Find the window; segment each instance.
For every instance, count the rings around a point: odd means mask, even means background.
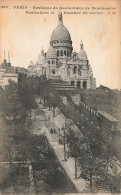
[[[66,56],[66,51],[64,51],[64,55]]]
[[[48,64],[50,64],[50,61],[48,61]]]
[[[59,56],[59,51],[57,51],[57,56]]]
[[[61,49],[60,54],[62,57],[63,55],[63,51]]]
[[[52,74],[55,74],[55,70],[52,70]]]
[[[83,83],[83,89],[87,89],[87,82],[85,80]]]
[[[67,57],[69,57],[69,51],[67,51]]]
[[[75,82],[73,81],[71,81],[71,86],[74,86],[75,84]]]
[[[74,70],[74,74],[76,74],[77,70],[77,67],[75,65],[73,72]]]

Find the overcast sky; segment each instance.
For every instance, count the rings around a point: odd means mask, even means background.
[[[97,87],[101,84],[107,86],[111,88],[121,88],[121,47],[121,40],[120,36],[121,28],[119,13],[121,11],[119,6],[120,1],[92,1],[88,0],[76,1],[49,1],[31,1],[18,1],[14,0],[14,1],[8,0],[10,1],[4,1],[0,3],[1,6],[8,5],[10,9],[0,8],[0,29],[1,27],[0,36],[0,63],[2,62],[4,54],[4,49],[6,52],[6,59],[7,57],[7,51],[9,50],[12,66],[19,66],[27,68],[31,60],[35,63],[37,60],[42,48],[43,46],[45,53],[48,48],[51,35],[54,29],[58,23],[58,14],[59,10],[47,10],[41,9],[37,10],[32,10],[32,6],[43,6],[47,7],[51,6],[53,8],[55,5],[58,9],[60,6],[65,7],[73,6],[83,8],[83,10],[74,10],[77,12],[83,12],[85,7],[89,7],[91,9],[86,11],[92,12],[91,7],[116,7],[116,10],[112,10],[106,11],[102,14],[64,14],[64,11],[75,11],[73,10],[62,10],[63,16],[63,22],[67,29],[69,30],[73,44],[73,47],[75,51],[79,52],[81,39],[84,45],[84,49],[86,52],[95,77],[97,81]],[[26,11],[54,11],[54,14],[25,14]],[[13,6],[27,6],[27,9],[13,9]]]

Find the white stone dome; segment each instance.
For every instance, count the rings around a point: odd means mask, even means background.
[[[55,28],[51,36],[51,42],[54,41],[59,41],[61,40],[64,41],[62,40],[71,41],[71,37],[69,32],[65,26],[63,25],[62,18],[62,14],[60,11],[58,15],[59,21],[58,26]]]
[[[63,25],[64,24],[59,22],[58,26],[57,26],[53,32],[51,37],[51,41],[58,41],[62,40],[71,41],[71,37],[69,32],[65,26]]]
[[[55,49],[51,46],[50,46],[46,54],[46,57],[49,58],[56,58],[57,57],[57,53],[56,49]]]
[[[35,67],[35,63],[34,65],[33,61],[30,61],[29,67]]]
[[[43,64],[43,63],[45,60],[45,58],[43,54],[39,54],[38,57],[38,64]]]

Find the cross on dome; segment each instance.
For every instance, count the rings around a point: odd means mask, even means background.
[[[58,15],[59,21],[60,22],[62,23],[63,22],[62,19],[62,15],[61,8],[59,8],[60,11]]]
[[[83,49],[83,43],[81,39],[81,41],[80,48]]]

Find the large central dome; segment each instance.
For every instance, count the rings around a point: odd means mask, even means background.
[[[53,32],[51,37],[51,41],[56,41],[60,40],[58,41],[62,40],[66,40],[71,41],[71,37],[69,32],[65,26],[63,25],[64,24],[59,22],[58,26],[56,28]]]
[[[69,32],[65,26],[63,25],[62,18],[62,13],[60,12],[58,16],[59,17],[59,21],[58,25],[53,32],[51,37],[51,41],[71,41],[71,37]]]

